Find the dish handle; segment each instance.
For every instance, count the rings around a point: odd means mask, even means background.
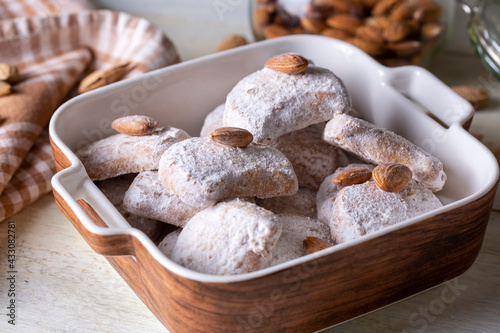
[[[424,68],[416,66],[404,66],[400,67],[388,68],[386,82],[399,92],[416,104],[443,126],[448,128],[453,124],[458,124],[467,130],[470,126],[474,114],[474,110],[471,104],[457,94],[449,87]]]
[[[104,256],[135,256],[132,237],[134,236],[120,228],[110,228],[104,220],[90,204],[85,199],[79,199],[75,200],[72,196],[59,193],[66,191],[55,185],[54,179],[53,182],[53,191],[56,202],[60,209],[71,222],[94,251]]]

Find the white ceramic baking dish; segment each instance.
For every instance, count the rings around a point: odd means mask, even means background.
[[[240,332],[281,331],[312,331],[333,325],[420,292],[463,273],[473,263],[481,246],[498,179],[498,164],[490,151],[464,129],[470,123],[473,113],[472,107],[427,71],[419,67],[385,68],[358,49],[344,42],[319,36],[290,36],[254,44],[175,65],[84,94],[71,100],[59,108],[50,122],[50,133],[58,172],[52,180],[55,197],[59,206],[94,250],[104,255],[157,317],[173,332],[216,331]],[[236,276],[216,276],[198,273],[181,267],[165,257],[144,233],[131,227],[87,176],[83,166],[74,153],[81,146],[113,133],[110,127],[112,119],[131,114],[146,114],[158,119],[161,124],[182,128],[194,136],[198,134],[206,114],[224,101],[227,94],[240,79],[257,70],[271,57],[286,52],[296,52],[333,71],[344,81],[351,95],[354,107],[362,113],[366,119],[400,134],[437,156],[444,164],[449,181],[438,195],[444,207],[364,237],[264,270]],[[445,127],[429,117],[412,100],[430,111]]]

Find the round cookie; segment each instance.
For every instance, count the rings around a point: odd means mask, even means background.
[[[242,79],[231,91],[227,97],[223,121],[225,126],[244,128],[253,134],[255,143],[262,144],[268,144],[273,140],[284,134],[318,123],[330,120],[336,114],[348,112],[351,107],[350,97],[342,81],[333,73],[327,69],[315,66],[310,66],[299,74],[292,75],[264,68]]]
[[[347,186],[340,190],[333,205],[331,214],[330,227],[333,239],[338,243],[349,241],[374,232],[395,224],[412,218],[443,206],[439,200],[429,188],[413,180],[412,180],[406,188],[399,192],[386,192],[381,190],[375,185],[374,181],[370,181],[357,185]]]
[[[351,164],[345,167],[339,168],[332,174],[325,178],[320,187],[317,193],[316,200],[317,214],[317,218],[324,223],[329,224],[329,222],[332,218],[332,209],[338,192],[344,187],[332,181],[342,172],[349,169],[358,168],[365,168],[371,171],[374,169],[374,166],[369,164]]]
[[[172,260],[185,267],[203,273],[221,275],[232,275],[246,273],[264,268],[271,258],[273,250],[282,232],[281,224],[277,219],[276,215],[252,203],[241,201],[237,199],[229,202],[223,202],[199,212],[189,221],[181,232],[173,251]]]

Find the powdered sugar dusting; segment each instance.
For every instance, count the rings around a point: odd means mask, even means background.
[[[429,187],[434,191],[438,191],[442,189],[447,178],[441,162],[435,157],[409,141],[393,132],[380,128],[366,121],[343,114],[337,116],[327,123],[324,133],[324,140],[338,146],[343,149],[347,150],[368,161],[376,164],[385,163],[400,163],[405,165],[411,169],[414,179]]]
[[[297,192],[298,188],[297,178],[291,164],[282,153],[276,149],[269,147],[251,145],[245,148],[229,147],[215,142],[208,137],[185,140],[174,145],[165,153],[160,162],[159,175],[162,184],[172,193],[188,204],[198,207],[208,207],[224,199],[252,196],[263,198],[291,195]]]
[[[386,192],[381,190],[371,181],[357,185],[348,186],[339,191],[333,206],[331,215],[330,226],[333,238],[339,243],[350,241],[366,234],[372,233],[386,227],[409,219],[442,206],[439,200],[430,189],[414,180],[412,180],[408,186],[403,190],[399,192]]]
[[[254,142],[266,144],[272,140],[284,134],[318,123],[332,119],[334,114],[348,112],[351,107],[351,101],[348,93],[342,81],[334,74],[330,70],[310,65],[304,72],[294,75],[286,74],[265,68],[247,76],[238,83],[227,96],[224,117],[224,125],[243,128],[251,132],[254,136]]]
[[[172,255],[174,261],[186,267],[202,273],[222,275],[230,275],[251,272],[265,267],[277,242],[282,230],[281,223],[277,221],[277,216],[270,212],[254,204],[238,200],[223,202],[199,212],[189,221],[179,236]]]

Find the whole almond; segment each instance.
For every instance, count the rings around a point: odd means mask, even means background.
[[[263,33],[263,28],[268,24],[270,20],[269,13],[265,8],[259,8],[254,11],[253,20],[253,26],[257,33]]]
[[[387,16],[370,16],[364,19],[364,21],[365,25],[374,27],[380,29],[385,29],[389,23],[389,20]]]
[[[224,38],[219,44],[216,51],[218,52],[234,48],[248,44],[248,43],[245,37],[241,35],[235,34],[231,35],[229,35]]]
[[[396,163],[392,163],[388,164],[381,164],[373,170],[372,175],[376,185],[382,190],[388,192],[398,192],[404,189],[408,185],[412,178],[412,173],[410,169],[406,166],[402,164]]]
[[[381,43],[383,43],[384,39],[382,35],[383,30],[379,28],[372,26],[367,25],[363,25],[363,26],[358,27],[356,31],[356,37],[358,37],[365,40],[370,41]]]
[[[419,5],[419,4],[414,1],[402,1],[404,2],[400,2],[394,6],[392,10],[390,11],[389,16],[392,20],[406,20],[411,19],[414,12],[418,9]]]
[[[443,26],[438,23],[434,23],[430,22],[432,23],[426,23],[422,25],[421,30],[421,35],[423,39],[428,40],[433,40],[439,38],[442,34],[444,30]]]
[[[405,21],[389,21],[388,25],[384,28],[383,35],[384,39],[389,42],[398,42],[403,40],[410,34],[412,30],[410,25]]]
[[[337,175],[333,180],[333,183],[343,186],[349,186],[364,183],[372,178],[372,171],[366,168],[356,167],[357,168],[352,168],[344,170]]]
[[[464,86],[452,86],[451,88],[459,95],[465,99],[470,103],[471,103],[475,110],[477,110],[485,106],[490,99],[490,95],[488,91],[479,87],[473,86],[468,86],[462,85]]]
[[[303,247],[306,254],[310,254],[327,248],[332,246],[334,245],[320,238],[314,237],[307,237],[303,242]]]
[[[414,13],[413,14],[413,20],[417,21],[418,22],[439,22],[440,19],[442,14],[442,8],[433,2],[432,4],[416,9]]]
[[[387,50],[384,44],[374,41],[370,41],[355,37],[352,41],[353,45],[359,48],[371,56],[380,56],[385,54]]]
[[[231,127],[222,127],[213,131],[209,136],[213,141],[220,143],[227,146],[243,148],[248,146],[253,140],[253,136],[250,132],[246,130],[241,128]]]
[[[263,26],[262,32],[264,35],[266,39],[270,39],[279,37],[289,35],[290,33],[287,29],[279,25],[275,24],[271,24],[264,27]]]
[[[373,16],[378,16],[382,15],[387,14],[397,5],[403,0],[379,0],[373,7],[371,12]]]
[[[409,40],[411,41],[404,41],[396,43],[390,43],[386,46],[390,51],[394,52],[395,55],[401,57],[408,57],[413,55],[419,52],[421,48],[421,42],[417,41],[413,41]]]
[[[326,28],[328,29],[323,30],[321,34],[322,35],[328,37],[337,39],[341,40],[346,41],[352,37],[352,36],[344,31],[336,29],[330,28]]]
[[[0,79],[1,81],[5,81],[11,83],[17,82],[19,79],[19,71],[17,67],[17,66],[12,65],[5,63],[0,63]]]
[[[118,132],[124,134],[134,136],[150,135],[155,131],[158,126],[158,121],[157,121],[150,117],[142,115],[133,115],[116,119],[112,123],[111,127]]]
[[[342,30],[352,35],[354,35],[358,27],[362,25],[362,21],[359,19],[348,14],[337,14],[327,18],[326,23],[329,27],[337,29]]]
[[[313,5],[318,6],[324,6],[332,8],[337,13],[350,13],[353,5],[350,1],[340,0],[313,0]]]
[[[303,72],[308,66],[308,60],[301,56],[296,54],[284,54],[275,56],[266,62],[265,66],[270,69],[284,73],[289,74],[297,74]]]
[[[320,34],[326,27],[325,23],[320,19],[313,19],[306,17],[305,17],[301,19],[301,25],[305,30],[306,32],[314,34]]]
[[[84,78],[81,82],[78,88],[78,92],[81,93],[87,92],[104,86],[115,82],[122,78],[128,70],[127,68],[129,64],[128,62],[123,64],[117,65],[107,69],[103,70],[98,70],[91,73]]]
[[[10,94],[11,92],[11,86],[8,82],[2,81],[0,81],[0,96],[5,96]]]

